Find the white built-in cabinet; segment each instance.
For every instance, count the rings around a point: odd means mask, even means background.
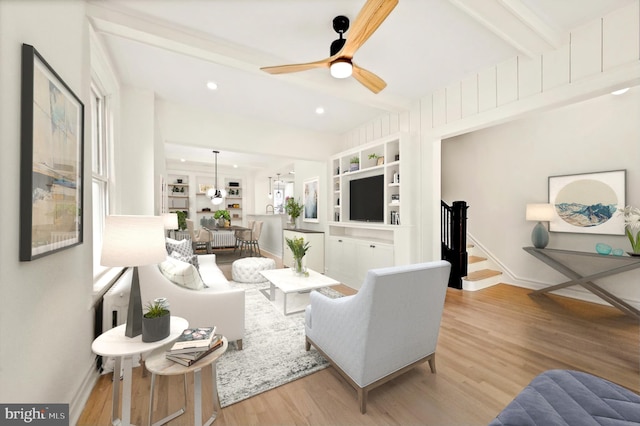
[[[327,275],[356,289],[360,288],[368,270],[371,269],[412,263],[415,252],[415,242],[414,215],[418,205],[415,191],[417,176],[416,160],[420,157],[417,143],[406,134],[395,134],[337,154],[329,160],[330,173],[331,211],[333,219],[328,225],[329,232],[327,238]],[[378,223],[362,222],[349,220],[349,188],[351,180],[382,174],[384,180],[384,221]],[[358,167],[351,166],[350,161],[358,157]]]
[[[286,242],[286,238],[290,239],[297,238],[302,238],[305,242],[309,242],[310,247],[305,256],[306,266],[314,271],[325,274],[325,247],[324,240],[325,236],[324,232],[302,229],[287,229],[283,231],[283,265],[289,267],[293,267],[293,255]]]

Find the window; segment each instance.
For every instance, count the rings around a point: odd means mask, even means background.
[[[111,132],[110,113],[107,99],[93,83],[91,89],[91,131],[92,153],[92,169],[93,231],[93,261],[94,279],[103,274],[107,268],[100,265],[103,232],[105,219],[109,211],[109,183],[110,176],[109,155],[112,137]]]

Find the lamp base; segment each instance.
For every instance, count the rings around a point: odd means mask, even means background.
[[[125,336],[132,338],[142,334],[142,307],[140,286],[139,285],[138,268],[134,267],[133,271],[127,317],[125,332]]]
[[[547,230],[542,222],[538,222],[534,227],[531,235],[531,239],[534,247],[537,248],[542,249],[546,247],[549,241],[549,235]]]

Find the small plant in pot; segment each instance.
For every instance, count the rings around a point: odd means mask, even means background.
[[[154,342],[168,337],[170,333],[170,313],[167,302],[165,298],[158,298],[146,305],[146,312],[143,316],[142,323],[142,342]]]
[[[219,222],[219,226],[226,226],[227,222],[230,222],[230,213],[227,209],[223,209],[221,210],[217,210],[214,214],[214,218],[218,220]]]
[[[355,156],[350,159],[350,171],[355,171],[359,170],[359,165],[360,161],[358,156]]]

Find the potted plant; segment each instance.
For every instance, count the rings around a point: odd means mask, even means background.
[[[142,321],[142,342],[154,342],[166,338],[170,333],[170,313],[167,302],[165,298],[158,298],[146,305],[146,312],[143,316]]]
[[[291,224],[293,228],[297,228],[296,222],[297,218],[302,214],[303,205],[295,200],[293,197],[288,197],[285,203],[285,212],[289,215]]]
[[[358,156],[353,156],[355,157],[351,157],[350,162],[350,171],[355,171],[359,170],[359,165],[360,161]]]
[[[368,155],[368,159],[372,159],[376,161],[376,165],[380,165],[384,164],[384,157],[380,156],[375,153],[373,153]]]
[[[296,274],[303,275],[307,274],[306,268],[303,264],[303,259],[307,252],[310,247],[310,243],[302,238],[294,237],[293,239],[285,238],[286,242],[288,246],[292,252],[294,260],[294,265],[293,269]]]
[[[225,209],[220,209],[222,210],[217,210],[214,214],[214,218],[218,220],[219,224],[219,226],[227,226],[227,222],[230,222],[230,213],[229,211]]]
[[[620,210],[624,216],[625,224],[625,232],[631,244],[632,250],[629,254],[635,256],[640,255],[640,209],[630,206],[626,206],[625,208]]]
[[[176,211],[176,213],[178,217],[178,226],[180,231],[186,230],[187,228],[186,220],[187,216],[187,212],[185,211]]]

